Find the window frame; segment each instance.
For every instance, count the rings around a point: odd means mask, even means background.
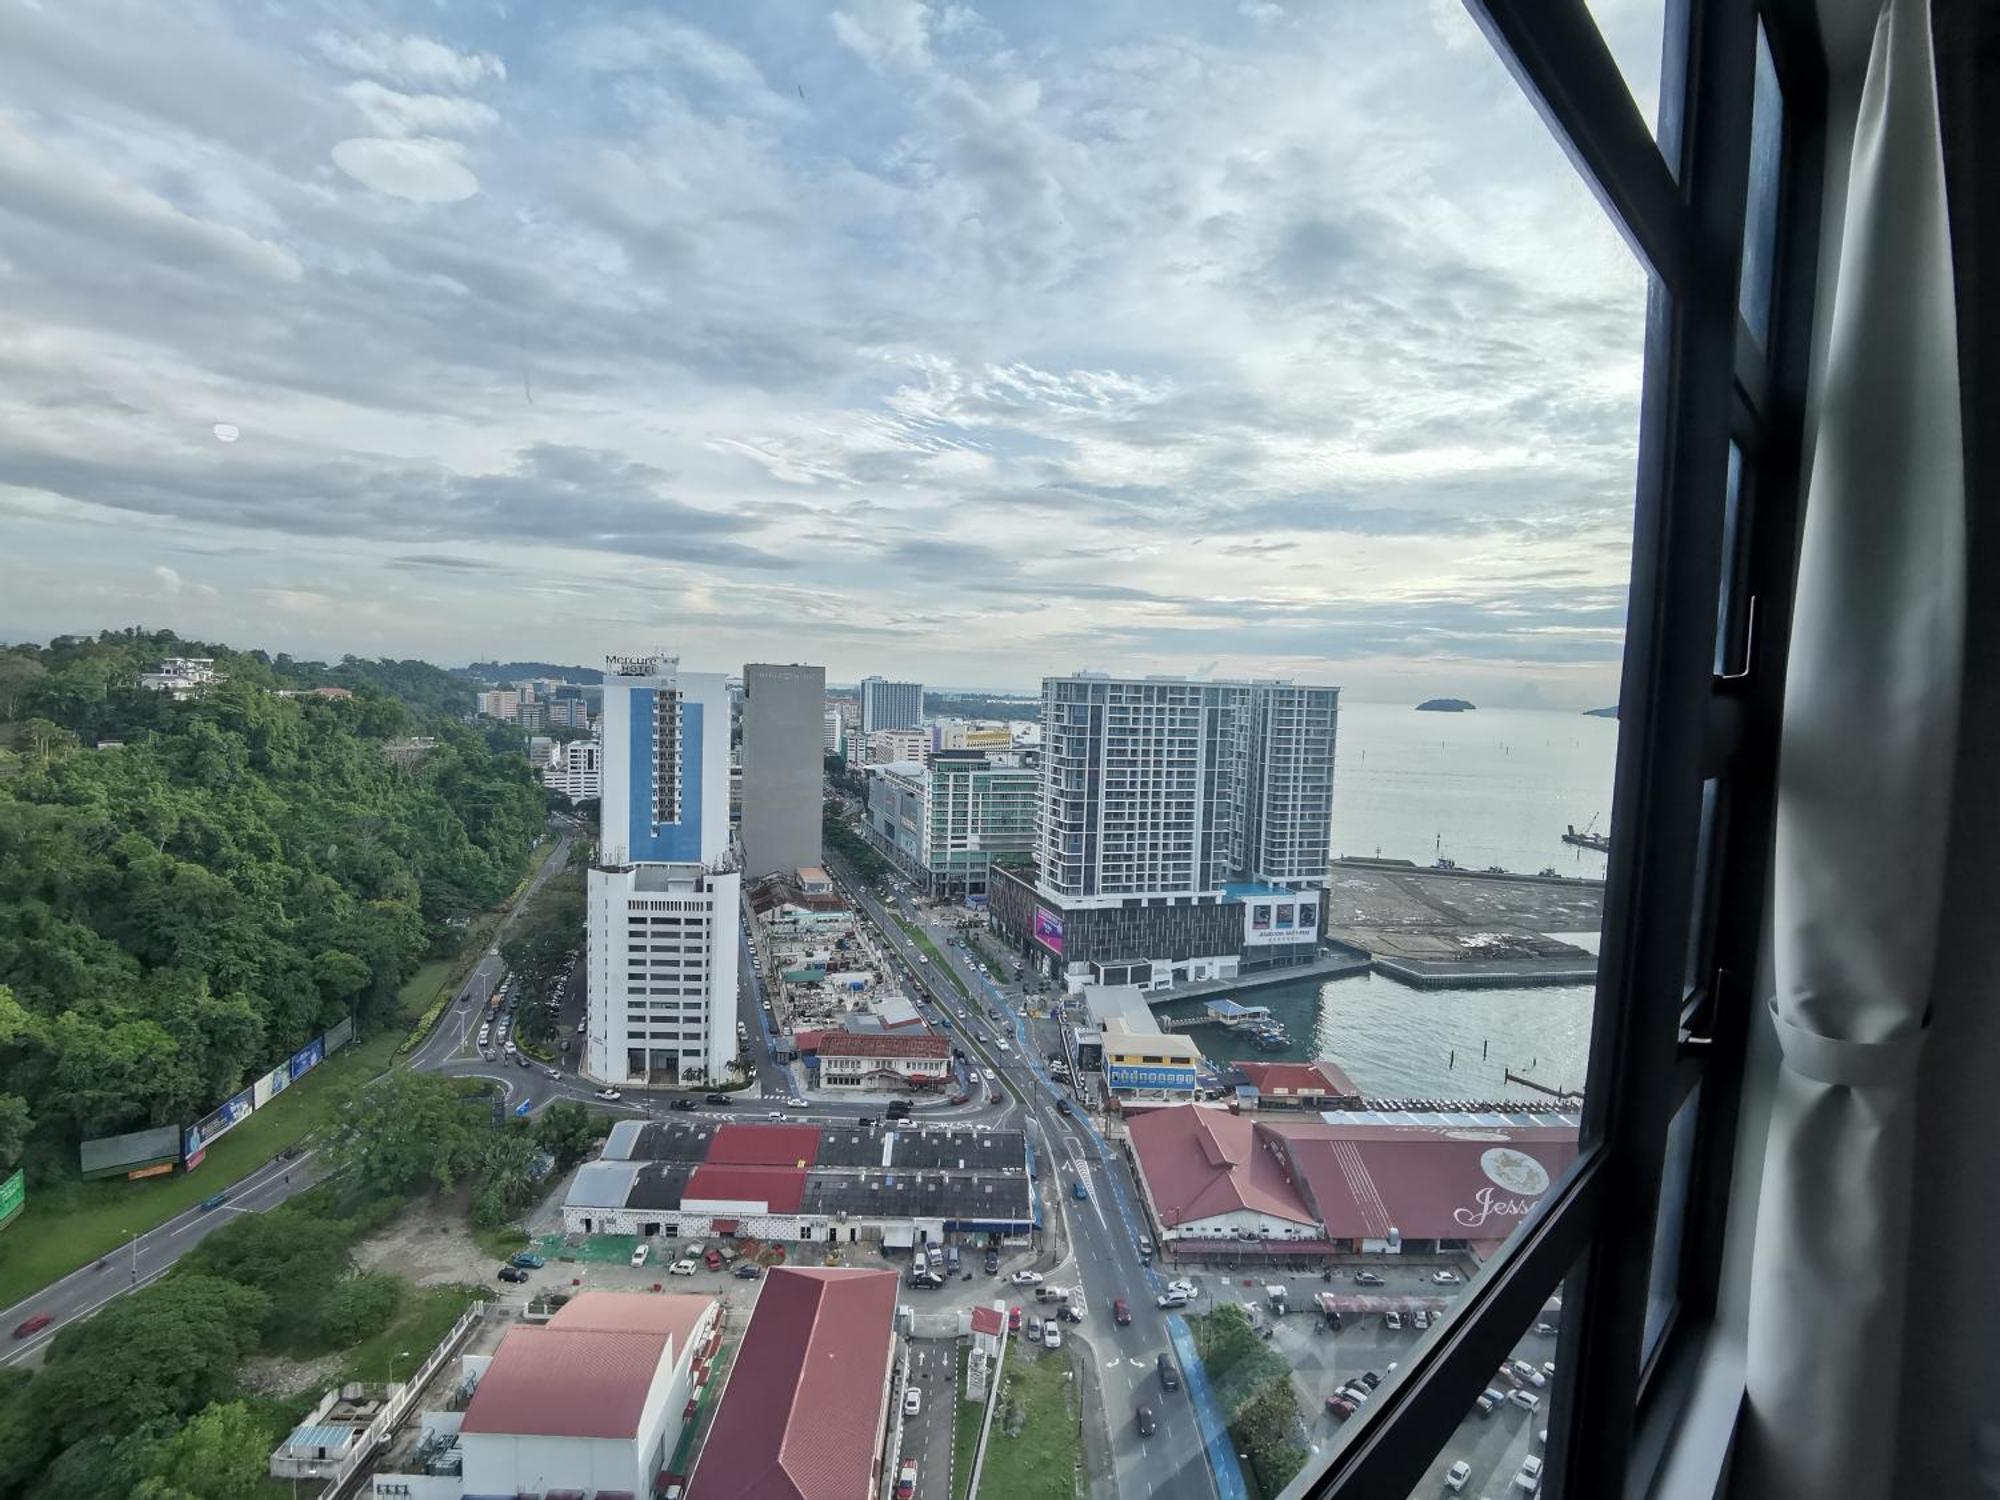
[[[1555,1291],[1565,1296],[1542,1491],[1549,1496],[1643,1495],[1657,1474],[1713,1327],[1741,1080],[1766,901],[1781,711],[1801,502],[1801,459],[1825,143],[1826,61],[1810,0],[1666,0],[1657,144],[1582,0],[1465,0],[1469,10],[1651,275],[1616,784],[1583,1130],[1577,1163],[1470,1288],[1450,1323],[1379,1395],[1367,1423],[1289,1491],[1334,1500],[1409,1495],[1513,1344]],[[1738,312],[1759,23],[1775,61],[1783,102],[1769,347],[1761,347]],[[1701,1086],[1671,1307],[1650,1359],[1642,1349],[1667,1126],[1695,1087]],[[1731,445],[1742,455],[1734,556],[1722,555]],[[1740,651],[1716,660],[1719,620],[1740,621]]]

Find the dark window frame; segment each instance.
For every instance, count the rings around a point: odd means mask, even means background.
[[[1812,319],[1825,139],[1826,62],[1809,0],[1667,0],[1657,145],[1582,0],[1467,0],[1468,8],[1651,275],[1631,575],[1607,889],[1583,1133],[1576,1167],[1524,1223],[1502,1257],[1473,1283],[1452,1321],[1378,1397],[1369,1420],[1296,1487],[1315,1497],[1408,1496],[1509,1350],[1553,1293],[1565,1296],[1543,1490],[1549,1496],[1641,1495],[1656,1473],[1713,1326],[1739,1094],[1769,866],[1779,730],[1800,511],[1802,421]],[[1769,40],[1785,103],[1769,348],[1760,347],[1737,311],[1759,22]],[[1677,1108],[1702,1084],[1670,1312],[1649,1360],[1642,1349],[1666,1131]],[[1731,444],[1741,450],[1741,495],[1732,556],[1722,556]],[[1731,625],[1718,662],[1718,621]]]

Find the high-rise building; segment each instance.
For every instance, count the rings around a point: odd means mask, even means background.
[[[683,672],[674,657],[607,657],[603,684],[599,860],[588,877],[589,968],[584,1072],[608,1082],[694,1083],[718,1077],[735,1054],[736,990],[741,877],[729,836],[730,702],[722,674]]]
[[[928,766],[892,765],[871,770],[868,782],[868,824],[870,832],[893,852],[899,864],[933,896],[961,899],[985,895],[993,859],[1030,854],[1036,833],[1039,773],[1031,768],[1001,764],[981,751],[935,751]]]
[[[830,755],[845,755],[844,718],[838,710],[829,708],[824,713],[823,753]]]
[[[752,878],[820,864],[821,848],[825,672],[819,666],[748,664],[743,677],[742,748],[743,783],[741,832],[745,874]]]
[[[890,681],[878,676],[863,678],[860,687],[860,732],[864,737],[878,730],[911,728],[922,723],[922,685],[915,682]]]
[[[544,786],[568,797],[574,803],[598,799],[601,793],[601,745],[595,738],[569,741],[553,747],[547,764],[541,773]]]
[[[907,729],[881,729],[869,734],[864,741],[863,759],[866,764],[872,765],[896,762],[922,763],[931,751],[928,737],[921,729]]]
[[[1329,877],[1333,763],[1339,690],[1280,681],[1209,681],[1081,675],[1044,680],[1036,878],[994,883],[994,917],[1050,970],[1078,982],[1134,983],[1153,988],[1310,959],[1317,950]]]

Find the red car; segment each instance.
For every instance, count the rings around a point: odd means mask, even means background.
[[[703,1258],[709,1269],[713,1271],[719,1269],[722,1263],[720,1254],[714,1248],[706,1251]]]
[[[896,1500],[911,1500],[914,1495],[918,1466],[915,1460],[906,1460],[901,1466],[894,1492]]]
[[[1010,1308],[1008,1321],[1009,1331],[1017,1333],[1022,1329],[1022,1308],[1017,1305]]]
[[[20,1323],[13,1331],[13,1337],[17,1339],[27,1338],[49,1326],[53,1320],[52,1314],[39,1313],[31,1316]]]
[[[1356,1403],[1344,1396],[1336,1394],[1326,1397],[1326,1407],[1329,1413],[1344,1421],[1358,1409]]]
[[[1114,1298],[1113,1307],[1114,1322],[1119,1325],[1128,1325],[1132,1322],[1128,1300],[1122,1297]]]

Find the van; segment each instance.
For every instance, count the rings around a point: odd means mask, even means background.
[[[946,1247],[946,1260],[949,1271],[956,1276],[960,1270],[960,1253],[959,1248],[956,1244]]]

